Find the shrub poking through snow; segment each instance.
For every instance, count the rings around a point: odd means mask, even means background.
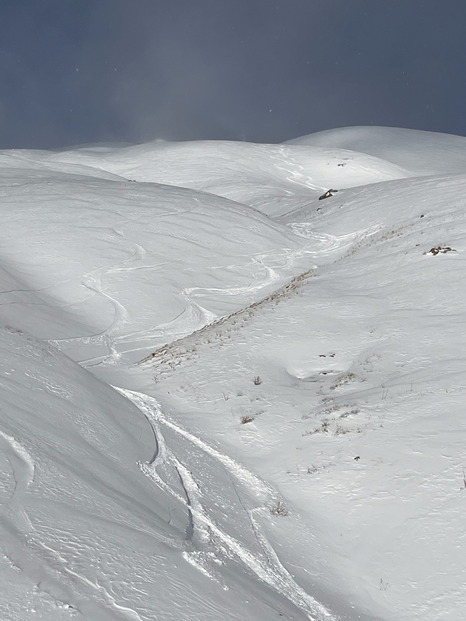
[[[270,508],[270,511],[271,515],[277,516],[281,516],[283,517],[288,515],[288,511],[285,506],[281,501],[278,501],[274,506]]]
[[[344,373],[337,377],[330,387],[331,390],[334,390],[344,385],[354,381],[356,380],[356,376],[353,372],[349,371],[345,373]]]
[[[240,419],[241,424],[246,424],[254,421],[254,417],[250,415],[242,415]]]
[[[262,382],[262,380],[260,376],[255,376],[253,380],[254,385],[260,385]]]
[[[455,252],[457,251],[448,246],[438,246],[432,248],[428,251],[423,253],[424,255],[429,254],[433,254],[431,255],[435,256],[441,253],[445,254],[448,252]]]

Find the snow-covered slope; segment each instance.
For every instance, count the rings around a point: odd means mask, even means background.
[[[212,142],[85,148],[59,153],[16,151],[0,153],[0,205],[2,220],[0,247],[0,448],[1,620],[104,619],[286,619],[446,621],[461,619],[466,605],[463,570],[466,540],[462,526],[466,493],[464,450],[466,375],[464,312],[466,150],[462,138],[382,128],[350,128],[303,138],[303,144],[270,145]],[[434,152],[455,153],[450,171],[439,169]],[[323,201],[317,198],[329,188],[339,191]]]
[[[164,444],[161,433],[155,434],[145,408],[138,408],[52,347],[37,342],[34,338],[13,330],[1,330],[0,387],[2,398],[0,444],[2,462],[0,532],[3,555],[0,564],[2,579],[1,618],[22,620],[83,618],[98,621],[153,619],[206,619],[269,618],[280,611],[287,618],[306,618],[265,583],[253,584],[254,575],[245,577],[243,567],[237,568],[235,541],[225,543],[225,560],[214,559],[225,568],[226,577],[217,578],[202,567],[202,555],[209,557],[209,542],[194,531],[188,493],[190,474]]]
[[[344,149],[275,145],[214,141],[173,143],[158,142],[109,151],[104,155],[91,149],[85,149],[54,155],[46,161],[51,165],[61,161],[98,167],[137,181],[164,183],[201,190],[241,202],[274,216],[317,197],[330,187],[352,187],[362,184],[407,177],[409,173],[401,167],[364,153],[349,152]]]
[[[290,140],[287,144],[294,145],[305,145],[330,149],[346,149],[377,157],[412,171],[419,175],[436,174],[459,174],[464,173],[466,166],[466,138],[461,136],[455,136],[425,131],[386,127],[360,127],[356,126],[327,130]]]

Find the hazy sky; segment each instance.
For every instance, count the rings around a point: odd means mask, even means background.
[[[0,0],[0,148],[29,147],[44,148],[98,141],[143,141],[155,138],[184,139],[218,138],[273,142],[324,129],[352,125],[387,125],[466,135],[466,0]]]

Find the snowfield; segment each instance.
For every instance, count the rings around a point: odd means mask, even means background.
[[[2,218],[0,249],[0,620],[5,621],[178,621],[261,620],[364,621],[458,621],[464,617],[466,538],[466,324],[466,138],[394,128],[354,127],[321,132],[277,145],[214,141],[120,146],[86,146],[59,152],[16,150],[0,152],[0,206]]]

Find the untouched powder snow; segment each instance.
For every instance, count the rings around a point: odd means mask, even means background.
[[[446,174],[463,174],[466,168],[466,137],[456,136],[418,130],[410,130],[388,127],[345,127],[320,132],[301,137],[288,141],[289,145],[305,145],[329,149],[330,148],[346,149],[377,157],[410,170],[417,175]]]
[[[0,152],[0,206],[2,217],[0,249],[0,619],[7,621],[85,619],[91,621],[213,620],[414,621],[458,621],[466,607],[464,584],[466,479],[465,472],[466,334],[465,330],[466,138],[390,128],[342,128],[275,145],[224,142],[154,143],[128,147],[85,147],[62,152],[10,151]],[[333,196],[318,200],[330,188]]]

